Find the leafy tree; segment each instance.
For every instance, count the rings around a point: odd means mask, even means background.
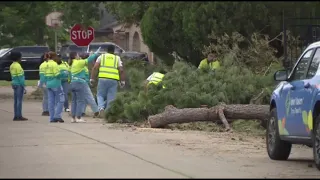
[[[144,41],[150,48],[154,52],[163,59],[168,58],[174,52],[187,61],[197,65],[204,56],[201,52],[204,46],[216,42],[209,40],[208,35],[213,32],[218,35],[229,34],[235,31],[239,32],[246,37],[250,37],[255,32],[265,34],[270,37],[274,37],[280,34],[282,30],[282,13],[285,12],[285,17],[308,17],[320,15],[316,8],[320,6],[319,2],[226,2],[218,1],[214,2],[156,2],[148,3],[147,9],[136,8],[141,6],[122,5],[121,3],[106,4],[112,11],[122,22],[137,22],[141,19],[141,28]],[[277,40],[271,42],[277,49],[281,49],[281,41]],[[302,32],[302,29],[297,29],[297,32]],[[131,2],[136,5],[137,2]]]
[[[151,2],[145,1],[138,1],[124,2],[121,1],[117,2],[109,2],[105,3],[105,6],[109,13],[110,13],[116,16],[117,19],[121,22],[128,23],[132,23],[139,24],[146,10],[148,9]]]
[[[82,23],[86,25],[91,25],[98,16],[98,2],[85,2],[81,3],[75,2],[50,1],[44,2],[16,2],[6,2],[0,3],[1,10],[0,15],[0,37],[1,39],[0,46],[9,46],[27,45],[44,44],[45,42],[44,36],[48,36],[50,44],[54,44],[54,29],[48,27],[45,23],[45,17],[49,12],[56,11],[61,11],[65,15],[61,18],[64,21],[63,28],[56,30],[60,41],[66,41],[69,33],[67,29],[75,23]]]

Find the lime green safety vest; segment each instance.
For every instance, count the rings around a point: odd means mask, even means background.
[[[20,85],[24,86],[25,84],[24,70],[23,69],[20,64],[21,63],[15,62],[13,62],[10,66],[10,72],[12,80],[12,85]]]
[[[44,74],[46,78],[54,78],[58,76],[59,76],[60,73],[58,64],[54,61],[52,60],[48,60],[47,65],[47,66],[44,70]]]
[[[220,67],[220,62],[218,60],[213,62],[208,63],[208,61],[209,60],[205,59],[201,61],[199,65],[199,69],[201,69],[208,68],[208,67],[212,70],[219,69]]]
[[[44,74],[45,70],[45,69],[47,66],[47,62],[45,61],[42,63],[41,64],[39,67],[39,72],[40,76],[42,74]]]
[[[164,76],[165,75],[158,72],[154,72],[151,76],[151,81],[150,79],[149,84],[155,84],[156,85],[161,82]]]
[[[59,66],[54,60],[48,60],[47,65],[47,66],[44,71],[44,75],[46,80],[46,87],[49,88],[57,88],[61,87],[61,78],[60,80],[61,75],[60,71]]]
[[[119,74],[118,66],[119,62],[119,61],[116,55],[111,54],[107,53],[108,54],[102,54],[101,56],[99,72],[98,77],[100,78],[104,78],[118,80],[120,79]]]
[[[64,75],[61,79],[61,80],[65,81],[69,81],[70,79],[70,74],[69,76],[70,68],[68,64],[69,63],[64,62],[63,61],[60,65],[59,63],[59,67],[60,71],[64,71],[68,72],[68,73]]]
[[[43,61],[45,62],[41,63],[40,67],[39,65],[39,70],[40,82],[42,82],[42,84],[45,80],[44,76],[45,70],[47,67],[47,61]]]

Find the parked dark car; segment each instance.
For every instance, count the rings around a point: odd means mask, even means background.
[[[59,52],[59,53],[61,56],[62,60],[67,61],[68,61],[70,51],[71,52],[76,52],[81,53],[86,52],[87,48],[87,46],[83,47],[80,47],[74,44],[70,43],[63,45],[62,46]]]
[[[126,60],[140,60],[144,61],[149,62],[148,55],[147,53],[141,52],[131,51],[128,51],[121,53],[120,57],[125,61]]]
[[[49,51],[49,47],[45,46],[18,46],[20,47],[8,48],[8,49],[1,52],[0,57],[0,80],[6,80],[10,81],[11,77],[9,69],[11,64],[12,64],[12,61],[8,59],[10,54],[10,52],[15,51],[21,52],[22,56],[21,65],[24,70],[26,80],[34,80],[39,79],[39,67],[41,63],[41,57],[44,53]]]

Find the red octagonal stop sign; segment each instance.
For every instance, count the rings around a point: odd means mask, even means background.
[[[83,29],[81,25],[80,24],[76,24],[71,28],[70,33],[70,37],[71,41],[75,43],[78,46],[88,46],[94,39],[94,30],[93,28],[89,26],[87,29]]]

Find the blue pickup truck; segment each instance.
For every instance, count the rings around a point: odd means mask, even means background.
[[[308,46],[299,58],[292,71],[290,72],[283,70],[277,71],[274,75],[274,79],[280,82],[272,94],[270,104],[270,116],[267,127],[266,140],[268,154],[271,159],[276,160],[287,160],[291,152],[292,144],[302,144],[313,148],[313,155],[316,166],[320,171],[320,70],[319,66],[320,62],[320,41]]]

